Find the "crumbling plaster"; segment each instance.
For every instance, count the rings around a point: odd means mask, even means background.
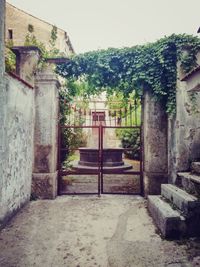
[[[177,172],[188,171],[190,167],[191,162],[200,159],[200,94],[198,91],[192,90],[200,81],[200,76],[198,72],[191,76],[188,81],[182,79],[182,72],[180,62],[177,67],[178,74],[176,96],[177,108],[176,114],[173,118],[169,118],[168,137],[168,148],[169,170],[169,182],[175,183],[177,176]]]
[[[32,166],[34,150],[33,144],[34,120],[35,116],[34,107],[34,91],[21,82],[8,75],[5,75],[6,95],[6,111],[7,115],[6,120],[6,145],[4,153],[4,163],[2,167],[3,173],[1,177],[1,196],[0,203],[1,207],[0,212],[0,226],[4,224],[6,220],[30,199],[31,188]]]

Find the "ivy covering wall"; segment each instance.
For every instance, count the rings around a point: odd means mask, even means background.
[[[197,66],[196,60],[196,56],[200,48],[200,38],[186,34],[178,35],[174,34],[168,37],[165,37],[153,43],[148,43],[144,45],[140,45],[129,48],[124,48],[120,49],[112,48],[90,52],[73,56],[69,62],[58,66],[57,70],[58,74],[66,78],[71,84],[77,81],[88,84],[85,88],[85,94],[89,96],[100,93],[105,90],[111,94],[117,91],[122,92],[126,97],[135,89],[136,91],[136,97],[140,95],[144,89],[147,90],[152,90],[154,96],[161,101],[166,109],[166,113],[173,114],[176,112],[176,97],[177,63],[179,59],[184,72],[187,73]]]

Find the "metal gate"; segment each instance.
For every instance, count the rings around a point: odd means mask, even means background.
[[[100,181],[101,177],[101,163],[100,156],[101,158],[100,135],[100,126],[74,126],[60,125],[59,134],[59,146],[58,165],[59,169],[58,190],[59,195],[67,194],[71,195],[78,194],[96,194],[100,195],[101,191],[100,187],[101,183]],[[95,135],[97,136],[97,142],[94,148],[96,152],[95,158],[98,164],[97,166],[88,168],[83,165],[78,166],[80,159],[80,151],[86,147],[80,144],[78,148],[76,147],[72,147],[67,143],[65,141],[65,135],[67,134],[72,136],[75,140],[81,136],[78,133],[85,131],[83,130],[95,131]],[[93,151],[88,151],[89,154]]]
[[[130,105],[130,109],[119,110],[97,109],[98,108],[86,110],[77,109],[75,105],[72,106],[73,112],[69,114],[68,124],[60,125],[59,128],[58,170],[59,170],[58,195],[69,194],[120,194],[143,195],[142,147],[142,126],[141,119],[137,124],[137,109]],[[133,121],[133,115],[135,118]]]
[[[101,192],[103,194],[122,194],[139,195],[143,195],[143,187],[142,154],[142,141],[141,126],[102,126],[100,129],[101,136],[100,149],[101,158],[100,156],[100,170]],[[127,158],[127,155],[130,155],[134,153],[135,149],[127,146],[122,148],[121,146],[116,147],[115,140],[112,139],[113,145],[108,148],[105,141],[107,135],[110,136],[109,132],[124,131],[131,135],[132,131],[138,135],[138,141],[140,145],[137,157],[137,160],[132,160]],[[114,153],[114,158],[118,158],[113,162],[118,166],[113,166],[111,167],[106,165],[107,159],[113,158],[111,154]],[[111,166],[113,161],[111,160]]]

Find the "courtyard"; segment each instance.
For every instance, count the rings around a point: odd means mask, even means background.
[[[142,197],[136,196],[119,196],[103,195],[102,197],[90,196],[70,196],[58,197],[55,201],[47,200],[32,201],[13,218],[0,234],[0,266],[5,267],[54,267],[52,266],[61,267],[126,267],[195,267],[200,265],[200,240],[194,239],[175,241],[171,241],[163,240],[158,233],[146,208],[146,202]]]
[[[46,1],[23,1],[28,9],[19,9],[23,0],[0,0],[0,183],[0,267],[196,267],[200,266],[200,81],[200,39],[196,34],[194,17],[199,22],[198,6],[194,6],[191,18],[188,14],[192,3],[178,4],[177,9],[172,0],[166,3],[158,1],[148,7],[148,1],[131,1],[127,5],[122,1],[99,1],[93,5],[93,1],[84,1],[84,6],[73,1],[48,2],[48,11]],[[79,31],[76,40],[72,42],[67,30],[73,31],[73,24]],[[149,34],[156,30],[156,24],[164,31],[150,39]],[[120,41],[112,42],[114,32]],[[137,25],[137,32],[144,37],[138,39],[135,31]],[[178,15],[181,28],[176,29]],[[141,16],[147,33],[142,29]],[[164,25],[171,25],[171,29],[167,30]],[[130,30],[125,37],[125,28]],[[92,44],[92,39],[97,40],[97,44]],[[191,23],[191,30],[185,27]],[[79,38],[84,32],[84,40]],[[83,24],[88,19],[89,25]],[[156,21],[150,25],[155,17]],[[90,33],[85,30],[91,28]],[[100,23],[103,35],[101,36]]]

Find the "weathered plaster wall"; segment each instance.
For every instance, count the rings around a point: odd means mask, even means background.
[[[6,88],[6,95],[7,93],[6,102],[7,111],[6,126],[7,130],[6,139],[7,139],[4,157],[4,162],[3,169],[4,173],[1,179],[2,184],[0,202],[0,226],[3,225],[6,220],[30,199],[32,174],[33,150],[34,118],[35,117],[34,110],[34,91],[18,80],[7,75],[5,76]]]
[[[0,78],[1,76],[1,79],[4,74],[5,67],[4,64],[4,49],[5,51],[4,42],[5,26],[5,0],[0,0],[0,64],[1,62],[0,67]],[[1,81],[0,79],[0,83],[1,85]]]
[[[28,201],[30,200],[33,168],[33,163],[38,162],[34,166],[37,173],[36,178],[42,179],[42,192],[46,193],[45,189],[48,181],[50,186],[48,198],[56,197],[57,177],[57,151],[58,95],[58,82],[56,76],[48,73],[37,81],[36,91],[34,87],[35,85],[35,67],[39,58],[39,51],[35,47],[23,48],[15,48],[15,52],[20,56],[16,58],[19,71],[20,78],[14,74],[5,74],[4,57],[4,29],[5,7],[5,0],[0,0],[0,125],[1,123],[0,132],[0,228]],[[47,166],[42,157],[47,154]],[[34,130],[36,133],[36,146],[34,146]],[[37,111],[37,123],[35,123],[35,111]],[[41,150],[37,151],[37,144],[41,145]],[[41,170],[40,166],[46,166],[46,169]],[[48,149],[42,150],[42,145]],[[31,80],[27,77],[31,75]],[[37,187],[40,188],[40,182]]]
[[[160,103],[154,99],[152,95],[149,91],[145,91],[144,96],[143,126],[144,158],[144,183],[145,195],[150,194],[159,194],[161,189],[161,184],[167,181],[168,166],[167,149],[167,116]]]
[[[4,74],[5,68],[4,61],[5,63],[4,54],[4,48],[5,50],[4,43],[4,32],[5,6],[5,2],[4,0],[0,0],[0,126],[0,176],[0,214],[1,212],[2,193],[3,183],[3,179],[5,170],[4,168],[5,164],[6,144],[7,140],[6,139],[6,126],[5,128],[6,122],[6,92]]]
[[[2,163],[3,153],[4,148],[4,144],[5,130],[4,126],[5,124],[5,89],[4,78],[5,66],[4,61],[5,63],[4,54],[4,48],[5,50],[4,43],[4,24],[5,6],[5,2],[4,0],[0,0],[0,126],[1,124],[0,131],[0,136],[2,136],[2,138],[0,138],[0,163]],[[0,172],[1,170],[3,168],[0,168]]]
[[[169,181],[175,183],[176,179],[176,173],[181,171],[185,171],[189,170],[191,162],[195,160],[200,159],[200,93],[196,93],[196,95],[194,98],[194,92],[189,91],[189,87],[186,81],[180,81],[181,74],[180,67],[178,64],[178,71],[179,77],[177,83],[177,113],[175,118],[169,120],[169,126],[169,164]],[[196,83],[200,82],[200,75],[194,75],[191,82],[192,86]]]

